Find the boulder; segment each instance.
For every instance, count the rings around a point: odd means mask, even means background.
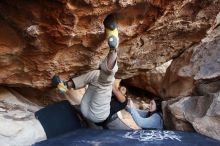
[[[41,107],[37,106],[21,96],[18,96],[18,94],[5,88],[0,87],[0,142],[2,146],[29,146],[35,143],[46,139],[46,135],[43,128],[40,123],[35,117],[34,115],[35,111],[39,110]]]
[[[167,104],[168,109],[164,111],[169,112],[173,117],[177,119],[183,123],[190,123],[197,132],[216,139],[220,140],[220,92],[216,92],[218,93],[207,94],[206,96],[192,96],[184,97],[180,99],[174,101],[173,99],[169,101],[166,102]],[[175,127],[179,125],[179,122],[174,121],[170,122],[171,121],[167,122],[165,119],[165,125],[174,125]],[[177,130],[186,130],[186,128],[182,126],[183,124],[180,125],[184,128]]]
[[[118,78],[128,78],[150,70],[176,57],[190,46],[195,43],[199,42],[205,35],[206,30],[210,28],[219,10],[220,0],[206,1],[194,0],[190,1],[186,0],[179,0],[175,1],[169,0],[129,0],[111,1],[107,0],[101,1],[96,0],[92,1],[88,0],[64,0],[44,1],[40,0],[32,1],[20,0],[18,1],[10,0],[0,2],[0,25],[2,29],[0,29],[0,83],[10,86],[17,87],[29,87],[42,89],[50,86],[50,79],[55,74],[61,75],[63,79],[68,79],[70,75],[78,75],[93,69],[97,68],[100,59],[104,58],[109,50],[105,41],[103,21],[108,14],[114,13],[117,18],[119,28],[120,40],[119,55],[118,59],[119,67]]]
[[[208,32],[207,36],[198,44],[194,45],[189,49],[183,53],[180,57],[174,59],[167,71],[162,84],[162,96],[165,99],[173,98],[164,102],[164,114],[165,124],[167,128],[181,130],[185,131],[188,130],[196,130],[197,132],[219,140],[220,130],[219,102],[220,94],[220,65],[219,61],[220,51],[220,27],[218,23],[219,15],[218,13],[215,23],[212,27]]]
[[[195,131],[192,125],[182,117],[178,116],[182,113],[182,111],[178,111],[181,109],[177,109],[179,110],[174,112],[176,113],[173,113],[174,110],[169,107],[173,104],[177,102],[182,98],[180,96],[179,98],[175,98],[167,101],[163,101],[162,107],[163,111],[164,128],[167,129],[172,130],[189,131]],[[170,111],[172,110],[172,112]]]
[[[140,74],[127,79],[123,80],[127,85],[137,87],[145,90],[151,93],[152,93],[157,96],[160,96],[161,86],[166,70],[170,64],[171,64],[172,60],[165,63],[160,66],[156,67],[156,68],[151,70],[151,71],[140,73]]]
[[[209,93],[214,93],[220,90],[220,58],[219,60],[220,52],[220,27],[218,26],[210,32],[199,44],[193,46],[182,54],[181,56],[173,60],[172,64],[170,66],[167,70],[162,85],[161,93],[163,98],[170,98],[179,96],[200,95],[205,95]]]

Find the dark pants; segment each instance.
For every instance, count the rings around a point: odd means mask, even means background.
[[[112,115],[116,114],[117,112],[125,108],[128,102],[128,101],[127,97],[126,100],[122,103],[119,101],[113,96],[111,101],[110,104],[110,113],[108,117],[105,121],[98,123],[94,123],[99,126],[104,126],[102,127],[108,129],[106,126],[106,125],[109,121],[111,119]]]

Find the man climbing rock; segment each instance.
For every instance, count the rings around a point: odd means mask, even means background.
[[[61,80],[60,80],[59,76],[55,75],[52,79],[53,84],[55,84],[60,91],[60,92],[64,92],[68,89],[72,88],[77,89],[84,87],[88,84],[88,87],[83,97],[80,105],[80,109],[84,117],[85,117],[89,120],[95,123],[100,123],[106,120],[108,117],[110,113],[110,104],[112,93],[112,85],[115,79],[115,73],[116,73],[118,69],[117,62],[117,50],[119,43],[118,31],[117,26],[114,15],[108,15],[104,21],[105,30],[106,38],[107,36],[108,45],[110,49],[108,54],[103,61],[101,61],[99,70],[94,70],[77,77],[71,79],[65,82]]]

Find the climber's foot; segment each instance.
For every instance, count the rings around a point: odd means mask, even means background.
[[[119,44],[119,40],[118,33],[117,23],[116,23],[114,15],[108,15],[105,19],[103,23],[104,23],[106,36],[107,36],[108,44],[111,50],[112,49],[117,49]]]

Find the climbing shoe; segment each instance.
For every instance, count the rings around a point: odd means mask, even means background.
[[[59,92],[59,93],[63,94],[68,90],[67,87],[66,83],[60,79],[61,78],[57,75],[54,75],[52,78],[52,85],[56,87]]]
[[[111,50],[112,49],[118,48],[118,39],[114,36],[110,36],[108,39],[108,44]]]
[[[116,23],[114,15],[108,15],[105,19],[103,23],[104,23],[106,36],[107,36],[108,44],[111,49],[116,49],[118,47],[119,41],[118,32],[117,23]]]
[[[109,14],[111,15],[108,15],[105,19],[103,23],[106,29],[107,28],[111,30],[113,30],[117,28],[117,24],[115,20],[115,16],[113,14]]]

